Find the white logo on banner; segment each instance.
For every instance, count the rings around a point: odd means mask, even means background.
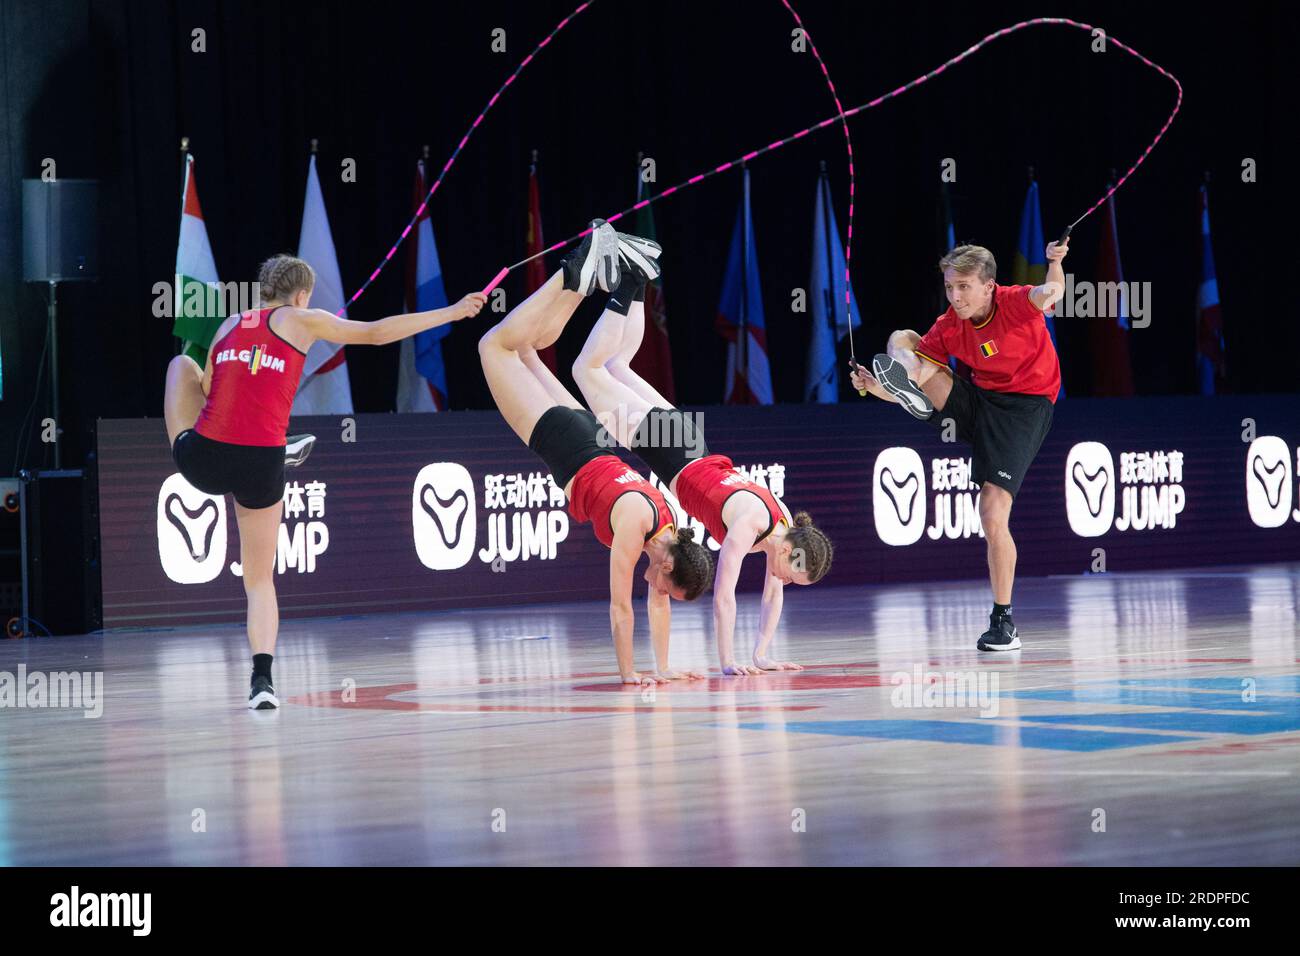
[[[872,495],[874,519],[877,535],[884,543],[894,546],[910,545],[919,540],[925,528],[926,505],[925,482],[925,471],[919,454],[913,449],[905,447],[891,447],[883,450],[876,458],[872,481]]]
[[[979,514],[979,488],[972,480],[972,458],[936,458],[931,460],[932,490],[936,492],[934,499],[934,524],[925,530],[931,541],[945,537],[953,540],[984,535]]]
[[[1246,483],[1248,511],[1253,524],[1265,528],[1275,528],[1285,524],[1291,511],[1292,489],[1291,449],[1282,438],[1275,436],[1259,436],[1250,444],[1246,457]]]
[[[215,579],[224,567],[227,543],[226,516],[224,497],[209,495],[198,490],[188,483],[181,474],[176,473],[167,478],[161,486],[157,501],[157,542],[162,568],[170,580],[183,584],[205,583]]]
[[[566,500],[562,489],[557,486],[549,473],[533,472],[527,474],[489,474],[484,477],[484,509],[487,513],[487,545],[478,551],[479,560],[492,564],[494,570],[503,570],[506,563],[536,557],[542,560],[553,560],[558,552],[558,545],[568,538],[569,516],[565,510]],[[534,514],[531,509],[547,509]]]
[[[451,570],[465,566],[473,555],[476,541],[476,500],[473,479],[466,468],[454,462],[436,462],[423,467],[415,479],[412,494],[412,522],[415,547],[421,563],[432,570]]]
[[[1077,535],[1085,537],[1098,537],[1109,531],[1114,519],[1116,487],[1113,457],[1107,447],[1099,442],[1082,442],[1073,446],[1066,459],[1065,482],[1067,517],[1071,528]]]

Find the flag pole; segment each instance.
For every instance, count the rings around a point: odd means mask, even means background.
[[[738,339],[740,343],[737,356],[740,373],[751,396],[753,390],[749,388],[748,343],[747,327],[748,311],[748,267],[749,263],[750,199],[747,163],[742,162],[742,266],[741,289],[742,293]]]
[[[186,198],[188,192],[189,170],[190,165],[189,146],[189,136],[182,136],[180,146],[182,161],[182,185],[180,203],[180,215],[178,219],[178,238],[177,243],[178,249],[180,242],[180,231],[183,221]],[[180,277],[178,273],[174,277],[173,301],[174,307],[179,310],[181,303]],[[182,354],[185,350],[187,343],[174,335],[176,343],[176,355]]]
[[[821,160],[818,189],[822,206],[824,238],[826,254],[827,287],[825,293],[827,311],[826,314],[831,323],[834,347],[838,349],[838,330],[836,321],[837,309],[834,278],[835,272],[832,253],[830,223],[830,201],[827,165],[825,160]],[[848,320],[851,332],[851,308]],[[834,364],[827,374],[833,373],[835,369]],[[863,389],[860,394],[865,397],[866,393]]]

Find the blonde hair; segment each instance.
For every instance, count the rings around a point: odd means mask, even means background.
[[[975,245],[960,245],[949,251],[939,262],[940,273],[944,273],[950,268],[960,275],[978,274],[981,282],[993,281],[996,277],[996,261],[991,251],[984,247]]]
[[[262,300],[287,302],[299,291],[311,292],[315,283],[315,273],[311,266],[303,260],[288,254],[275,255],[261,264],[258,277]]]

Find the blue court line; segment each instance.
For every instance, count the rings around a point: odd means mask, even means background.
[[[1076,752],[1087,752],[1189,741],[1197,738],[1122,732],[1104,732],[1047,727],[1036,727],[1020,724],[967,723],[954,721],[922,720],[850,720],[846,721],[802,721],[783,723],[744,723],[737,725],[742,729],[773,730],[841,736],[1015,747]]]
[[[1042,723],[1131,728],[1147,730],[1179,731],[1197,734],[1221,734],[1256,735],[1300,731],[1300,711],[1281,714],[1219,714],[1200,711],[1181,711],[1176,712],[1133,712],[1125,713],[1028,715],[1024,719]]]
[[[1249,674],[1237,677],[1171,678],[1124,679],[1115,682],[1122,685],[1131,686],[1145,685],[1172,688],[1183,688],[1234,691],[1240,693],[1244,686],[1242,681],[1252,678],[1256,690],[1261,692],[1276,693],[1291,693],[1300,694],[1300,675],[1280,675],[1251,678]]]
[[[1000,696],[1019,699],[1095,704],[1099,703],[1126,706],[1151,706],[1191,709],[1251,711],[1300,716],[1300,697],[1260,697],[1250,702],[1243,701],[1240,690],[1234,693],[1215,693],[1139,687],[1079,687],[1071,689],[1009,691]],[[1029,719],[1039,719],[1031,715],[1022,715]]]

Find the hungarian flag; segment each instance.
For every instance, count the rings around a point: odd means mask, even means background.
[[[1208,209],[1208,187],[1203,183],[1200,189],[1200,210],[1202,245],[1202,269],[1197,301],[1198,352],[1197,361],[1201,394],[1212,396],[1223,383],[1225,372],[1225,347],[1215,267],[1211,242]]]
[[[1043,234],[1038,184],[1031,179],[1022,212],[1016,253],[1012,260],[1011,281],[1013,285],[1040,285],[1045,282],[1047,270],[1046,245]],[[1054,348],[1057,344],[1053,314],[1051,310],[1043,316]],[[1064,396],[1063,383],[1058,392],[1058,400]]]
[[[1107,199],[1101,226],[1101,235],[1096,274],[1099,291],[1097,298],[1099,311],[1112,300],[1119,303],[1118,315],[1097,316],[1088,320],[1090,348],[1093,372],[1093,396],[1129,397],[1135,394],[1129,347],[1129,323],[1118,239],[1115,205],[1113,194]],[[1102,283],[1117,283],[1120,291],[1116,297],[1100,295]]]
[[[671,351],[666,320],[666,307],[661,277],[647,284],[645,291],[644,310],[646,320],[644,337],[640,348],[630,363],[631,368],[672,404],[676,401]],[[636,235],[653,240],[657,238],[653,214],[649,205],[638,210],[635,226]],[[638,163],[636,202],[643,199],[644,188]]]
[[[402,339],[398,381],[397,408],[398,412],[435,412],[447,409],[447,383],[441,343],[453,326],[448,323]],[[448,303],[437,249],[428,210],[424,205],[427,190],[423,161],[417,163],[412,210],[418,216],[416,232],[408,244],[405,307],[408,312],[420,312],[445,307]]]
[[[811,331],[807,362],[804,401],[835,404],[839,399],[840,362],[837,356],[837,345],[850,331],[850,323],[856,330],[861,324],[857,301],[850,284],[848,288],[849,310],[845,309],[845,283],[846,259],[834,213],[829,180],[824,168],[819,178],[814,210],[812,262],[809,287]]]
[[[315,270],[316,281],[309,303],[310,307],[329,311],[346,318],[344,291],[317,171],[316,155],[310,157],[303,216],[297,255]],[[353,408],[345,351],[341,344],[317,340],[312,346],[305,360],[302,380],[291,411],[291,415],[334,414],[352,414]]]
[[[183,341],[183,351],[201,366],[205,365],[209,346],[216,331],[227,316],[218,287],[219,280],[199,201],[193,169],[194,157],[186,153],[182,194],[182,209],[176,258],[174,289],[175,294],[173,334]]]
[[[528,195],[528,220],[525,257],[537,256],[525,265],[525,298],[545,284],[548,278],[544,257],[538,255],[544,248],[536,158],[534,154],[534,162],[530,165]],[[538,351],[539,358],[554,373],[556,369],[555,347],[552,345]]]
[[[750,173],[746,167],[743,174],[743,195],[736,221],[714,330],[728,341],[724,404],[772,404],[774,400],[766,343],[765,325],[750,200]]]

